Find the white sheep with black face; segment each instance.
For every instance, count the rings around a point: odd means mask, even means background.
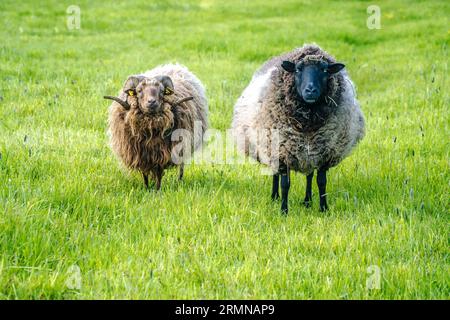
[[[348,155],[365,134],[365,121],[357,100],[353,84],[341,63],[337,63],[333,57],[316,45],[306,45],[267,61],[255,74],[235,106],[232,127],[239,149],[260,162],[269,166],[273,172],[272,199],[279,198],[279,175],[281,175],[282,202],[281,207],[283,212],[288,212],[288,194],[290,186],[290,170],[299,171],[307,176],[306,194],[304,204],[310,207],[312,195],[311,189],[314,172],[317,169],[317,182],[319,189],[321,211],[327,209],[326,192],[326,173],[328,169],[337,165]],[[272,149],[275,143],[278,149]]]

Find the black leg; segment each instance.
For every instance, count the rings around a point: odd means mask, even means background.
[[[158,168],[154,170],[155,184],[156,191],[159,191],[161,187],[161,182],[163,174],[163,170],[160,168]]]
[[[273,177],[272,191],[272,195],[271,196],[272,200],[276,200],[279,199],[279,174],[274,174]]]
[[[287,168],[286,172],[282,173],[281,174],[281,191],[282,195],[281,208],[282,213],[288,214],[288,196],[290,185],[290,178],[289,171]]]
[[[148,175],[144,173],[142,173],[144,181],[144,183],[147,189],[148,189],[149,186],[148,181]]]
[[[326,197],[326,185],[327,181],[326,174],[327,169],[319,169],[317,173],[317,184],[319,189],[320,203],[320,211],[324,211],[328,209]]]
[[[306,180],[306,192],[304,201],[304,205],[308,208],[311,206],[312,198],[312,182],[314,174],[314,170],[311,174],[307,175]]]
[[[181,163],[179,170],[179,177],[178,177],[180,181],[183,179],[184,173],[184,163]]]

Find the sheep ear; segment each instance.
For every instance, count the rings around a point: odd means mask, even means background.
[[[345,66],[344,64],[340,63],[334,63],[329,65],[328,64],[327,70],[329,74],[334,74],[342,70]]]
[[[123,87],[123,91],[128,95],[132,96],[136,94],[136,90],[135,90],[137,86],[145,77],[143,76],[130,76],[125,82]]]
[[[293,62],[287,61],[283,61],[281,65],[284,70],[288,72],[294,72],[295,70],[295,64]]]
[[[159,76],[155,78],[162,83],[164,87],[164,95],[170,95],[174,93],[174,86],[172,81],[170,77],[168,76]]]

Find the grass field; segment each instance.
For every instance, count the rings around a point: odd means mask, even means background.
[[[199,299],[231,298],[316,299],[450,299],[449,236],[449,40],[449,1],[332,1],[178,1],[45,1],[0,1],[0,289],[1,299],[45,299],[176,298]],[[127,77],[166,62],[179,62],[188,66],[205,84],[209,98],[211,127],[223,131],[230,127],[233,105],[255,71],[268,58],[306,43],[315,42],[344,62],[356,86],[367,123],[367,135],[352,155],[330,173],[328,186],[330,210],[324,214],[318,211],[317,188],[314,184],[314,207],[308,210],[302,206],[305,185],[304,176],[294,174],[290,197],[290,214],[286,218],[279,213],[279,204],[270,200],[271,177],[261,175],[259,165],[198,164],[186,167],[185,181],[178,183],[175,170],[166,173],[160,193],[145,191],[140,175],[123,170],[109,149],[106,131],[108,102],[102,99],[103,94],[115,94]],[[381,8],[381,30],[367,28],[367,7],[373,3]],[[81,10],[81,29],[67,29],[68,6],[77,5]]]

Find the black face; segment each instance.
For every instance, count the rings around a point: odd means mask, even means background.
[[[313,104],[322,99],[326,94],[329,76],[343,69],[346,65],[338,63],[329,64],[325,62],[319,61],[316,63],[304,65],[302,61],[296,64],[289,61],[283,61],[282,65],[283,69],[294,74],[295,84],[298,94],[307,104]]]

